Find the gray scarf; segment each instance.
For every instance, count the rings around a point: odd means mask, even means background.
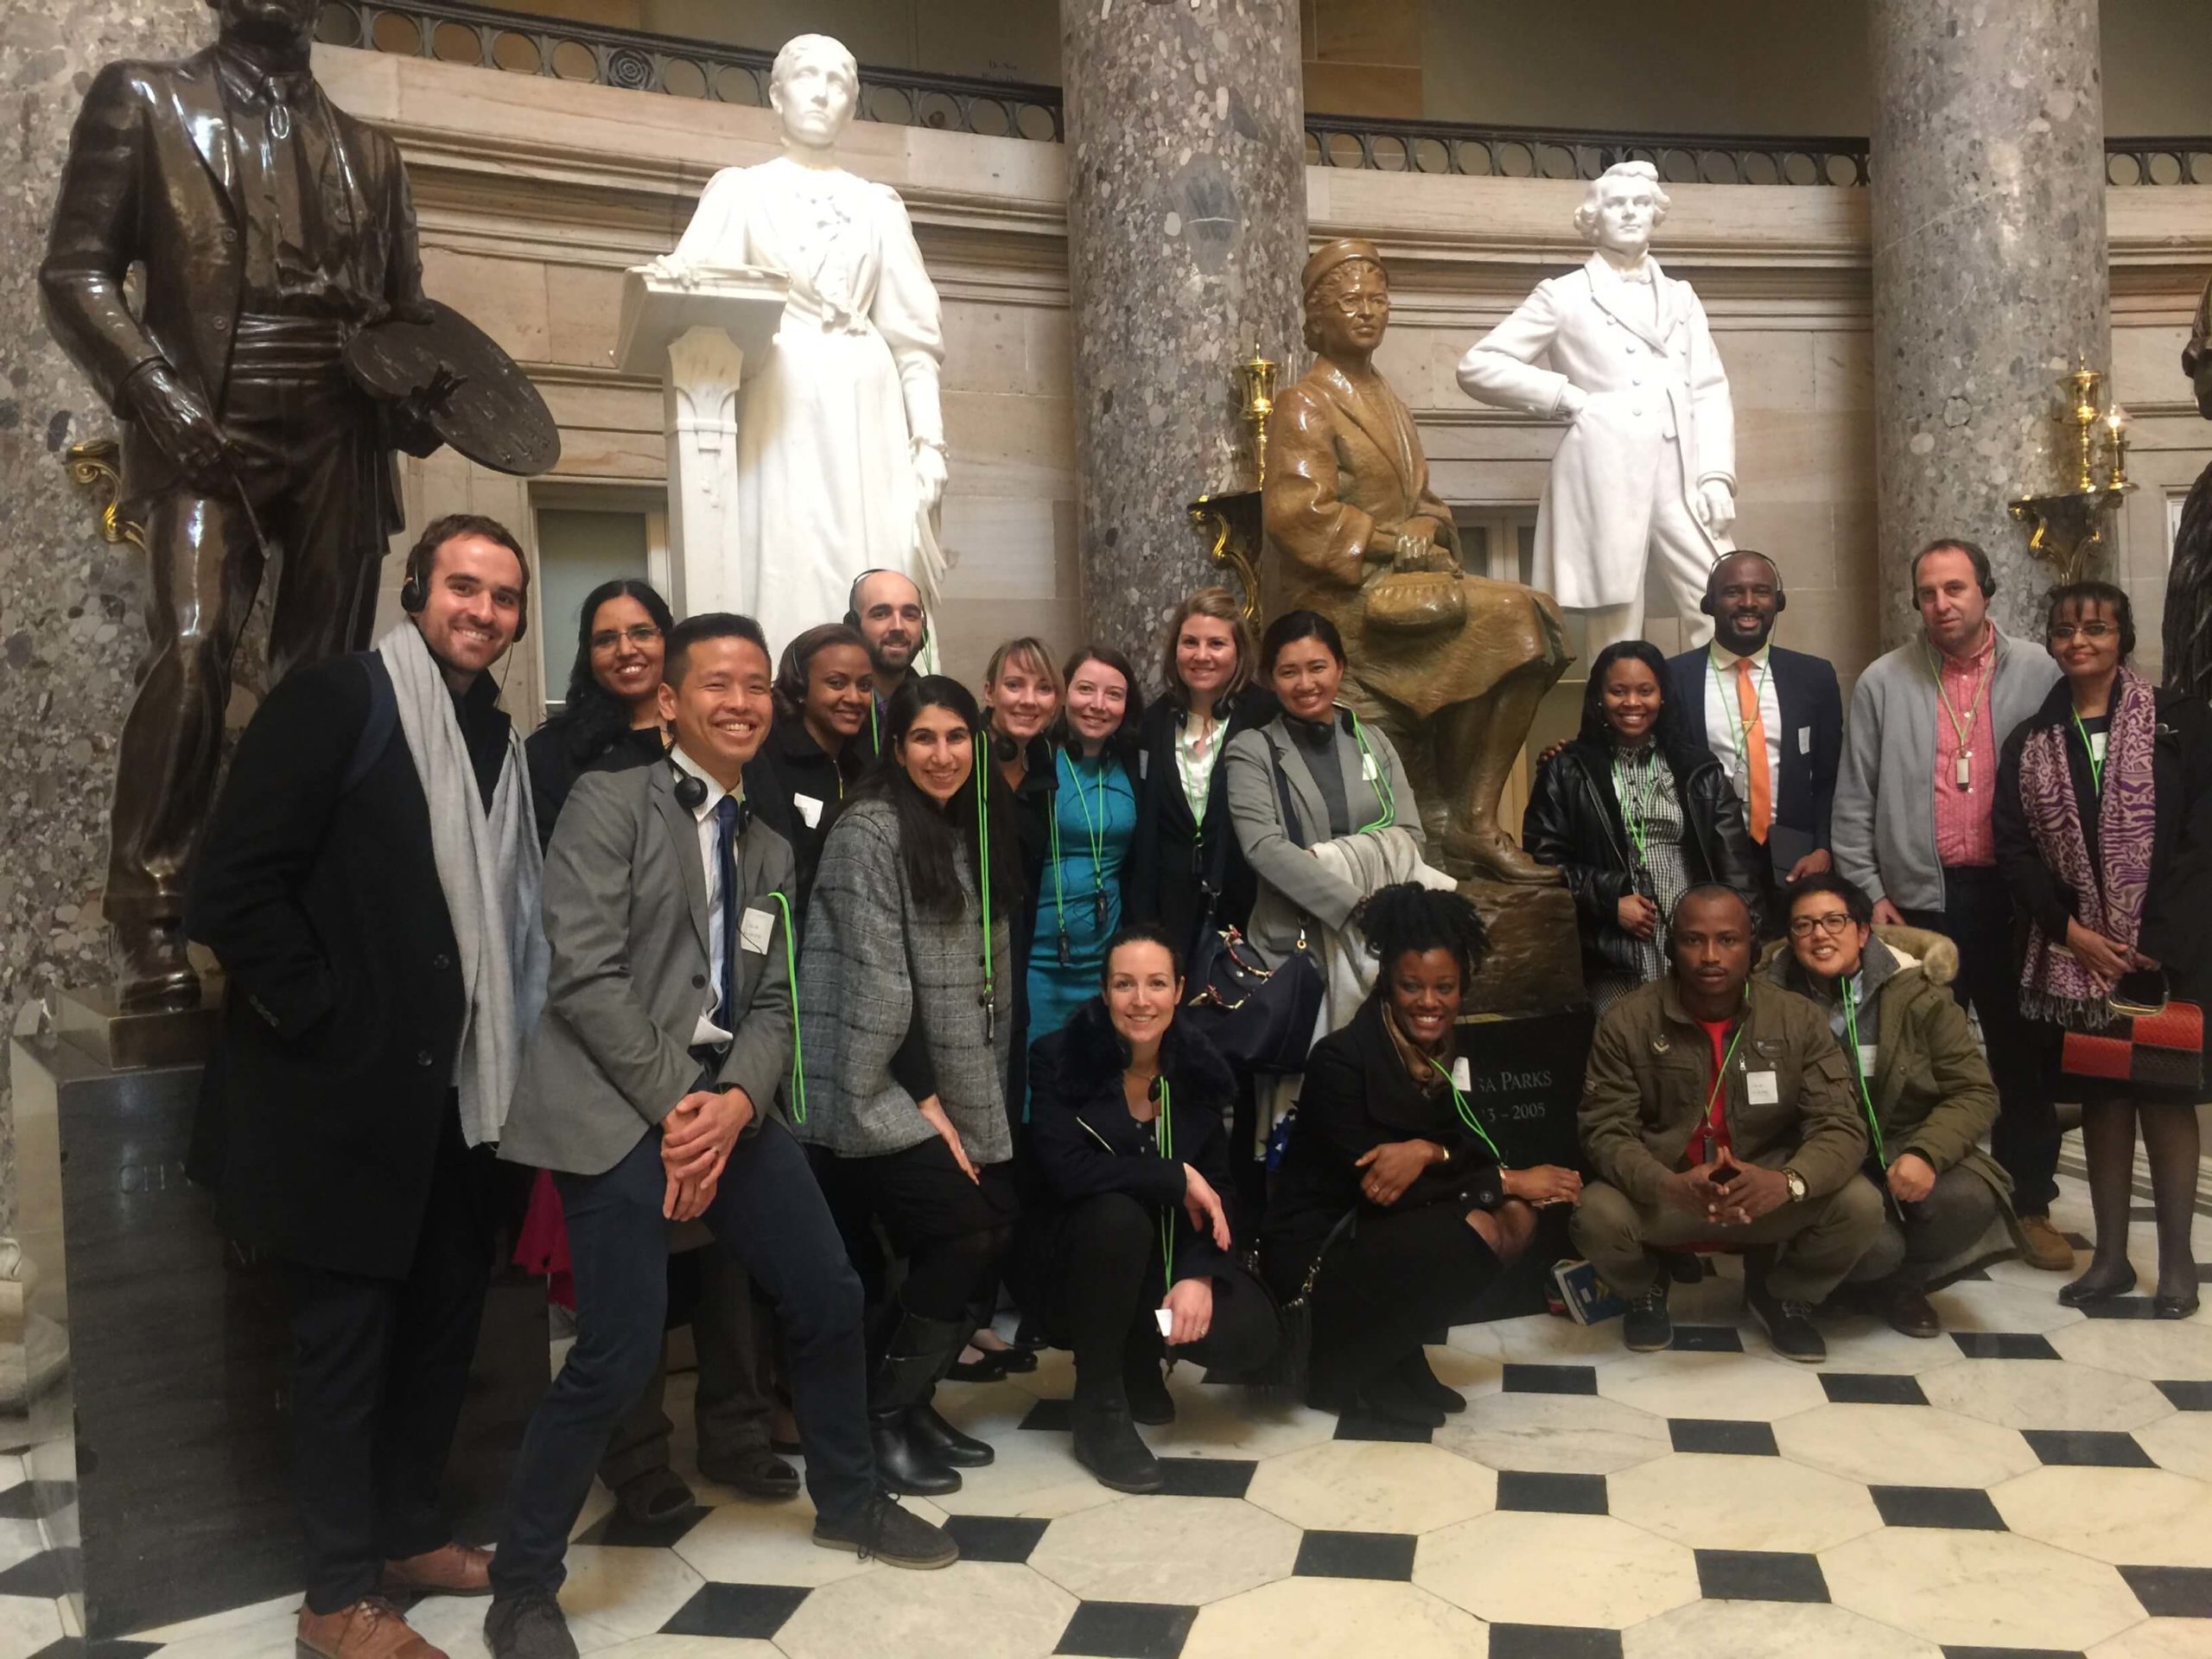
[[[499,1139],[518,1073],[523,1044],[544,1001],[550,957],[540,917],[541,854],[531,815],[528,776],[521,736],[512,729],[490,810],[485,811],[469,753],[440,668],[414,623],[404,620],[377,643],[397,693],[397,717],[428,804],[434,861],[457,944],[467,1003],[454,1068],[464,1141],[473,1147]]]

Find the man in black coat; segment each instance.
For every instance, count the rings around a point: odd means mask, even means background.
[[[521,751],[486,671],[522,633],[528,569],[512,535],[492,520],[461,514],[433,523],[408,556],[407,624],[372,651],[300,669],[277,686],[245,733],[197,861],[187,912],[191,934],[218,953],[229,982],[221,1038],[207,1069],[192,1152],[193,1177],[214,1189],[225,1231],[286,1264],[295,1293],[294,1482],[309,1567],[299,1652],[330,1659],[431,1659],[437,1652],[407,1630],[386,1593],[486,1593],[488,1553],[457,1544],[438,1511],[438,1491],[461,1407],[491,1267],[490,1147],[497,1121],[464,1120],[462,1084],[475,1074],[483,1002],[466,969],[491,971],[484,941],[501,917],[457,913],[435,844],[434,814],[509,826],[511,863],[528,872],[528,927],[535,931],[537,851]],[[400,702],[409,677],[397,650],[427,651],[435,736],[466,763],[448,775],[426,762]],[[518,1027],[536,999],[518,982],[512,995]]]
[[[1691,737],[1711,749],[1743,801],[1752,839],[1764,848],[1777,888],[1831,867],[1830,821],[1841,754],[1843,712],[1837,675],[1828,660],[1770,645],[1771,632],[1788,601],[1779,569],[1765,554],[1740,550],[1720,559],[1709,574],[1702,609],[1716,620],[1711,646],[1669,659],[1669,700],[1679,705]]]

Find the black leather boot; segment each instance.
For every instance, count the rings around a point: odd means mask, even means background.
[[[906,1415],[906,1426],[911,1442],[924,1448],[940,1463],[955,1468],[987,1466],[995,1461],[995,1451],[990,1445],[960,1431],[936,1411],[932,1404],[926,1401],[910,1408]]]
[[[869,1382],[869,1421],[880,1485],[901,1495],[931,1497],[958,1491],[962,1478],[938,1455],[929,1440],[914,1432],[915,1408],[925,1406],[937,1380],[957,1352],[967,1334],[959,1322],[927,1319],[901,1309],[893,1322]]]
[[[1142,1439],[1130,1414],[1127,1400],[1119,1392],[1088,1398],[1079,1395],[1072,1403],[1073,1447],[1076,1459],[1103,1484],[1119,1491],[1139,1494],[1157,1492],[1164,1484],[1160,1466]]]

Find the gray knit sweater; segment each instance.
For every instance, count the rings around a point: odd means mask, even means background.
[[[844,1155],[880,1155],[923,1143],[936,1133],[891,1075],[891,1064],[918,1010],[941,1101],[970,1160],[979,1166],[1012,1156],[1003,1085],[1012,1028],[1013,957],[1007,918],[992,917],[995,1030],[987,1041],[980,911],[971,873],[963,860],[958,872],[963,902],[957,921],[918,915],[904,877],[896,810],[888,802],[866,799],[841,812],[826,840],[810,902],[799,969],[799,1020],[808,1114],[798,1137]]]

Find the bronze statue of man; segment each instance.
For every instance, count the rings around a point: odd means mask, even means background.
[[[1502,880],[1553,882],[1557,873],[1533,862],[1497,823],[1497,803],[1542,697],[1570,661],[1558,607],[1550,596],[1518,584],[1464,574],[1451,510],[1433,493],[1414,416],[1371,363],[1389,321],[1389,283],[1378,250],[1363,238],[1340,238],[1315,251],[1303,270],[1306,345],[1319,354],[1308,373],[1276,400],[1268,425],[1262,512],[1272,548],[1262,583],[1268,615],[1307,607],[1331,617],[1343,634],[1350,663],[1340,696],[1363,718],[1382,725],[1404,762],[1432,842]]]
[[[120,741],[104,912],[118,935],[120,1001],[136,1008],[197,1002],[180,916],[186,866],[213,797],[234,650],[273,548],[283,559],[270,632],[270,675],[368,644],[386,538],[403,524],[393,447],[427,455],[439,440],[398,405],[378,404],[349,380],[341,353],[355,332],[390,316],[425,320],[415,221],[401,157],[390,138],[334,106],[315,82],[308,57],[319,0],[208,0],[221,20],[218,43],[177,62],[111,62],[95,77],[76,123],[41,279],[51,329],[123,423],[123,510],[143,524],[151,575],[147,650]],[[134,315],[124,287],[133,264],[143,266],[143,303]]]

